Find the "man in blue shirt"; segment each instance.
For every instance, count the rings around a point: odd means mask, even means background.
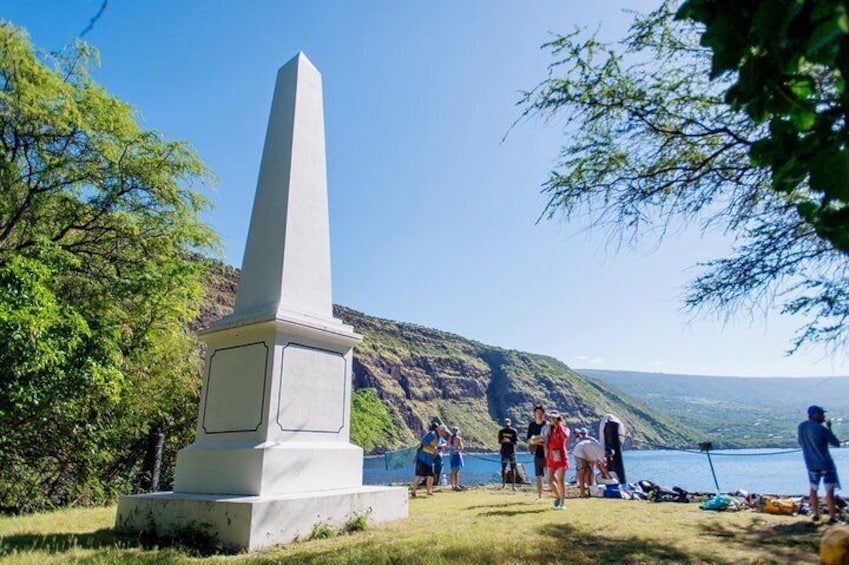
[[[831,430],[831,421],[825,417],[825,409],[817,405],[813,405],[808,408],[808,420],[803,422],[798,426],[797,437],[798,442],[801,447],[808,472],[810,487],[810,502],[813,520],[818,521],[820,516],[818,494],[819,481],[822,480],[825,490],[830,523],[837,521],[837,515],[834,494],[835,488],[840,488],[839,480],[834,462],[829,452],[829,445],[839,447],[840,443]]]

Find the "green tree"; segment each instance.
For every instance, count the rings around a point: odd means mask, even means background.
[[[363,448],[367,453],[375,448],[385,448],[400,440],[398,426],[393,420],[392,414],[389,407],[378,397],[375,388],[365,388],[353,390],[351,404],[351,442]]]
[[[148,426],[156,423],[186,440],[187,414],[194,416],[200,362],[196,340],[185,330],[202,301],[204,263],[193,256],[217,249],[217,237],[198,217],[208,203],[197,189],[210,176],[204,165],[185,143],[168,141],[158,132],[142,129],[133,109],[108,93],[91,79],[87,71],[97,53],[81,42],[57,56],[36,52],[24,31],[0,21],[0,342],[0,470],[0,508],[9,511],[26,511],[52,505],[103,501],[133,481]]]
[[[675,21],[677,1],[667,0],[654,13],[636,16],[625,39],[608,43],[580,30],[554,38],[543,46],[553,54],[548,77],[522,97],[523,118],[538,117],[561,123],[566,137],[559,160],[542,189],[550,197],[543,218],[586,216],[593,227],[605,230],[616,243],[629,242],[647,234],[661,238],[685,225],[699,225],[703,231],[723,232],[733,240],[732,254],[705,263],[699,275],[690,283],[685,300],[687,307],[729,315],[736,311],[779,305],[783,313],[806,315],[791,350],[815,341],[836,347],[846,342],[849,317],[849,282],[845,258],[800,208],[800,195],[775,190],[767,165],[751,159],[770,127],[725,103],[726,80],[710,80],[711,54],[699,42],[701,29],[691,21]]]
[[[849,254],[849,121],[849,92],[846,87],[846,78],[849,74],[849,4],[843,0],[686,0],[677,15],[703,23],[706,27],[701,36],[701,44],[712,51],[711,77],[734,82],[725,89],[725,100],[733,109],[744,112],[755,122],[768,124],[768,130],[749,148],[752,165],[770,168],[772,188],[794,202],[799,213],[816,231],[819,236],[844,253]]]

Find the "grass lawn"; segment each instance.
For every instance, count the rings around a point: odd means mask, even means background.
[[[775,516],[750,512],[728,513],[701,512],[696,504],[657,503],[604,499],[569,499],[566,511],[556,511],[548,503],[536,504],[530,491],[513,493],[485,488],[457,493],[443,490],[432,497],[419,497],[410,501],[410,518],[401,522],[371,527],[363,532],[327,539],[296,543],[253,554],[202,557],[188,549],[151,547],[132,538],[118,538],[111,532],[116,508],[76,509],[12,518],[0,518],[0,563],[161,563],[270,564],[274,563],[451,564],[487,563],[494,564],[714,563],[727,564],[754,563],[817,563],[820,532],[806,517]]]

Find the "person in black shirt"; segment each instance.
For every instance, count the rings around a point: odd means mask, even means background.
[[[529,423],[527,433],[527,440],[529,444],[529,450],[534,456],[534,463],[536,480],[537,498],[537,502],[542,502],[543,484],[543,477],[545,476],[546,458],[545,448],[547,427],[548,425],[545,419],[545,409],[541,406],[534,407],[534,420]]]
[[[504,422],[506,426],[498,432],[498,441],[500,446],[502,485],[505,489],[507,480],[506,471],[507,466],[509,463],[512,473],[512,490],[515,491],[516,479],[516,458],[515,447],[518,440],[518,433],[511,425],[511,418],[506,418]]]

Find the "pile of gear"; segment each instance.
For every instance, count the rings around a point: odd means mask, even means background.
[[[763,513],[779,515],[801,515],[806,516],[811,515],[811,509],[807,497],[793,497],[770,495],[761,495],[740,490],[730,494],[717,494],[703,503],[700,509],[714,511],[731,511],[750,510]],[[843,498],[836,495],[835,500],[838,512],[838,521],[845,522],[849,517],[849,503]]]
[[[783,515],[810,515],[811,511],[807,497],[794,497],[771,495],[762,495],[741,490],[731,493],[716,494],[699,492],[691,492],[677,486],[670,487],[657,484],[648,480],[641,480],[634,483],[617,484],[615,480],[607,481],[599,479],[599,484],[590,487],[590,496],[605,498],[618,498],[632,500],[645,500],[653,502],[701,503],[700,509],[708,511],[734,511],[749,510],[768,514]],[[840,521],[849,521],[849,504],[844,498],[837,496],[835,500],[838,510]]]
[[[611,472],[611,479],[596,478],[597,484],[590,486],[589,491],[591,497],[608,498],[617,498],[631,500],[646,500],[654,502],[676,502],[687,503],[702,500],[709,496],[701,493],[691,493],[679,487],[667,487],[659,485],[647,480],[642,480],[632,483],[619,483],[615,473]]]

